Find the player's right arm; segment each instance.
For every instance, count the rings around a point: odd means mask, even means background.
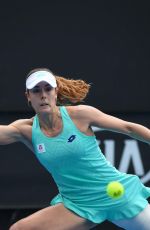
[[[8,125],[0,125],[0,145],[5,145],[10,144],[16,142],[21,142],[27,145],[28,142],[28,145],[31,145],[31,135],[32,125],[33,119],[32,118],[30,119],[21,119],[17,120],[12,123]],[[31,146],[27,146],[30,148],[31,148]]]
[[[22,137],[22,135],[20,131],[15,127],[11,124],[9,125],[0,125],[0,145],[5,145],[20,141],[21,141]]]

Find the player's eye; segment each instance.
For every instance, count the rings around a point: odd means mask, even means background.
[[[40,93],[41,89],[39,88],[35,88],[31,89],[31,92],[37,94],[35,93]]]
[[[45,87],[45,91],[47,92],[51,91],[52,87],[49,85]]]

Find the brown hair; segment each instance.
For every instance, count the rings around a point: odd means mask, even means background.
[[[66,77],[56,75],[46,68],[38,68],[34,69],[27,74],[27,78],[33,73],[39,71],[44,70],[42,71],[47,71],[53,74],[56,78],[58,91],[57,96],[57,104],[60,105],[73,104],[81,102],[85,99],[88,93],[90,88],[90,84],[87,83],[83,80],[78,79],[78,80],[71,79],[65,78]]]

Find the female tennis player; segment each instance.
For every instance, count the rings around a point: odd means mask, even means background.
[[[83,230],[90,229],[106,220],[110,221],[121,228],[136,230],[146,230],[150,229],[150,206],[147,200],[150,195],[150,188],[144,186],[136,175],[121,173],[106,160],[99,147],[92,129],[92,125],[103,129],[125,134],[131,137],[144,142],[150,145],[150,129],[138,124],[128,122],[106,114],[99,110],[91,106],[74,104],[83,101],[89,91],[90,85],[81,80],[74,80],[68,79],[54,75],[49,69],[41,68],[32,70],[28,75],[26,81],[26,95],[28,100],[35,112],[35,117],[28,119],[18,120],[8,125],[0,125],[0,144],[4,145],[16,142],[22,142],[32,150],[39,161],[52,175],[58,187],[59,193],[51,202],[50,206],[39,211],[17,222],[10,227],[10,230]],[[107,184],[112,181],[118,181],[125,187],[125,194],[119,199],[113,199],[107,195],[106,190]]]

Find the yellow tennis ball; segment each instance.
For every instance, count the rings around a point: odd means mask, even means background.
[[[118,199],[120,198],[124,195],[124,191],[125,193],[124,186],[119,182],[117,181],[113,181],[108,184],[106,189],[107,193],[108,196],[114,199]]]

